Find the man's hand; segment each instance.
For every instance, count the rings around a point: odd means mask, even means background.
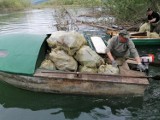
[[[150,19],[149,21],[148,19],[148,23],[151,23]]]
[[[147,68],[141,63],[140,62],[137,66],[137,69],[141,71],[145,71]]]
[[[118,67],[118,65],[116,61],[114,59],[112,62],[112,66],[114,67]]]
[[[147,21],[150,23],[152,23],[156,21],[156,18],[154,18],[150,20]]]

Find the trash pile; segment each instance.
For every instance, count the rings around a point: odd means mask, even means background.
[[[107,64],[104,59],[88,46],[86,41],[83,35],[77,32],[73,31],[69,32],[63,31],[57,31],[53,33],[52,34],[47,40],[48,45],[51,49],[51,50],[48,56],[42,63],[40,67],[41,68],[52,70],[56,70],[67,71],[76,72],[95,73],[114,74],[119,74],[119,69]]]
[[[159,38],[160,37],[158,33],[154,32],[151,32],[147,31],[147,37],[150,38]]]

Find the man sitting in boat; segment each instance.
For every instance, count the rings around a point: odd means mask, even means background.
[[[147,14],[148,18],[147,16],[148,22],[145,23],[140,27],[139,32],[144,32],[146,31],[155,32],[155,31],[158,32],[155,30],[156,28],[157,27],[160,25],[160,15],[156,12],[154,11],[150,8],[147,9]]]
[[[133,42],[130,38],[130,34],[125,30],[121,30],[117,36],[113,36],[108,42],[107,49],[106,47],[106,52],[109,59],[112,64],[113,67],[117,67],[118,65],[122,65],[122,61],[123,62],[130,56],[130,52],[131,54],[135,59],[136,60],[138,65],[137,64],[137,68],[141,71],[145,71],[146,68],[145,67],[141,62],[141,58],[140,58],[136,48],[135,47],[134,43]]]

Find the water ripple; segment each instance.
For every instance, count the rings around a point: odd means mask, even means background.
[[[10,14],[1,15],[0,18],[0,34],[15,33],[21,33],[19,32],[26,33],[37,33],[42,34],[53,33],[51,32],[56,31],[56,27],[53,25],[56,23],[53,17],[54,12],[55,11],[50,9],[47,9],[43,10],[36,10],[21,12],[16,13],[16,16],[14,13]]]

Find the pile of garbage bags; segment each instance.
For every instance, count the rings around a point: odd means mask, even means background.
[[[47,40],[48,45],[51,49],[51,50],[48,56],[42,63],[40,68],[42,68],[52,70],[56,70],[77,72],[94,73],[115,74],[119,74],[119,69],[107,64],[104,59],[88,46],[86,41],[83,35],[77,32],[73,31],[69,32],[63,31],[57,31],[53,33],[52,34]]]
[[[159,38],[160,37],[158,33],[154,32],[151,32],[147,31],[147,37],[150,38]]]

